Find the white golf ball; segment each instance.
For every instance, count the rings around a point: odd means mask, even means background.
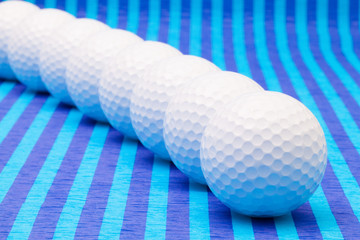
[[[262,87],[249,78],[240,74],[232,72],[220,71],[221,72],[210,73],[199,77],[186,84],[176,92],[175,97],[172,98],[167,108],[164,123],[164,138],[166,147],[173,162],[184,174],[199,183],[207,184],[201,169],[200,158],[200,152],[201,138],[210,118],[218,111],[223,109],[226,104],[240,97],[242,94],[257,91],[263,91]]]
[[[17,24],[23,19],[29,15],[34,13],[40,9],[35,5],[27,2],[19,1],[6,1],[0,3],[0,78],[11,79],[16,79],[15,75],[12,70],[9,64],[7,51],[8,45],[9,40],[8,39],[10,33]]]
[[[202,139],[201,148],[201,164],[204,175],[210,189],[225,205],[242,214],[259,217],[267,217],[283,215],[295,209],[307,201],[318,187],[323,177],[327,161],[327,152],[325,136],[319,123],[313,114],[301,103],[295,99],[282,93],[264,91],[256,93],[246,94],[235,101],[228,104],[223,111],[217,112],[209,122]]]
[[[14,27],[9,37],[8,54],[10,65],[16,76],[19,81],[31,89],[41,91],[48,91],[41,79],[39,69],[39,60],[40,50],[44,44],[45,40],[49,38],[46,37],[51,34],[53,30],[68,21],[69,21],[75,18],[71,15],[63,11],[55,9],[45,9],[35,12],[37,13],[32,14],[24,19]]]
[[[71,105],[75,105],[70,97],[67,89],[65,77],[66,71],[66,65],[69,58],[73,51],[80,45],[82,41],[86,39],[91,35],[102,30],[109,29],[109,27],[99,21],[91,19],[82,18],[70,21],[56,29],[48,36],[43,45],[40,52],[40,71],[42,80],[51,94],[60,100]]]
[[[76,106],[86,115],[98,121],[106,122],[107,120],[101,108],[98,93],[98,84],[104,67],[111,61],[110,57],[115,54],[115,50],[120,50],[134,43],[142,41],[139,37],[125,30],[121,30],[109,29],[98,33],[83,42],[71,55],[67,64],[66,75],[66,82],[69,93]]]
[[[178,56],[182,54],[176,49],[167,44],[151,41],[146,41],[129,47],[120,53],[114,56],[105,69],[102,76],[99,86],[99,94],[101,106],[109,122],[113,127],[129,137],[133,138],[137,138],[136,134],[132,126],[130,118],[130,100],[134,86],[139,82],[140,82],[143,71],[149,65],[161,60],[174,56]]]
[[[170,158],[169,154],[166,149],[163,136],[163,123],[165,112],[169,102],[174,95],[177,89],[187,82],[201,75],[211,72],[220,71],[214,64],[202,58],[188,55],[183,55],[161,61],[148,67],[143,75],[142,81],[135,86],[131,99],[130,111],[132,124],[137,135],[142,144],[165,160]]]

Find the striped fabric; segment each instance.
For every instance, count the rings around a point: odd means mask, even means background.
[[[92,239],[206,239],[210,238],[237,239],[360,239],[360,49],[359,2],[355,0],[320,0],[314,1],[292,0],[211,0],[62,0],[40,0],[34,2],[42,7],[54,7],[63,9],[79,17],[97,18],[111,26],[129,30],[146,39],[166,42],[187,54],[198,55],[210,60],[223,69],[239,72],[253,78],[266,89],[284,92],[300,100],[316,115],[324,130],[328,145],[328,158],[329,162],[323,182],[312,198],[300,208],[285,216],[272,219],[258,219],[241,216],[231,211],[216,199],[207,188],[190,181],[171,163],[159,159],[137,142],[125,138],[109,126],[94,122],[75,109],[68,108],[49,95],[30,92],[18,83],[0,81],[0,239],[46,239],[50,238],[65,239],[77,238]]]

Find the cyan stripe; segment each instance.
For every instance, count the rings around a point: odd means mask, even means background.
[[[226,68],[224,53],[223,38],[223,1],[221,0],[212,0],[211,14],[211,37],[212,55],[212,59],[213,63],[219,67],[220,69],[225,70]]]
[[[139,26],[139,15],[140,1],[138,0],[129,0],[128,3],[128,15],[127,30],[136,34],[138,30]]]
[[[20,95],[20,96],[13,105],[0,122],[0,130],[1,128],[0,135],[0,144],[1,144],[10,131],[24,111],[29,104],[33,99],[35,97],[35,93],[31,91],[27,90]]]
[[[119,0],[108,0],[107,3],[107,21],[106,19],[107,25],[108,25],[113,28],[116,28],[118,25],[119,7]]]
[[[45,0],[44,4],[44,8],[56,8],[56,4],[57,0]]]
[[[73,15],[73,16],[77,16],[77,3],[78,1],[69,0],[65,0],[65,11]]]
[[[149,0],[149,12],[148,23],[147,34],[146,39],[155,41],[158,40],[159,29],[160,23],[160,17],[161,5],[161,1],[159,0]]]
[[[99,239],[119,239],[122,226],[123,220],[127,199],[129,189],[136,155],[138,142],[127,138],[124,138],[116,168],[115,170],[113,182],[109,194],[107,206],[105,211],[99,236]]]
[[[244,9],[244,0],[235,0],[237,1],[232,1],[232,27],[233,35],[234,51],[234,55],[238,72],[247,76],[251,78],[251,73],[250,69],[246,55],[246,49],[244,33],[244,16],[245,18]]]
[[[343,239],[343,237],[334,217],[331,212],[331,210],[326,200],[326,197],[321,187],[319,187],[309,201],[314,214],[321,232],[323,238],[326,239],[332,240],[333,239]]]
[[[168,44],[178,49],[179,49],[180,44],[180,40],[181,20],[181,0],[170,0],[170,13],[169,26],[169,30],[168,34],[169,34],[168,40]]]
[[[271,63],[268,53],[268,50],[266,42],[266,31],[264,22],[265,20],[265,0],[260,0],[262,1],[257,1],[254,5],[254,30],[256,46],[257,57],[259,61],[259,64],[266,80],[267,85],[270,91],[282,91],[278,78]],[[278,218],[274,218],[274,222],[279,239],[285,239],[290,236],[298,240],[298,237],[295,225],[293,219],[290,214],[287,222],[282,221]]]
[[[190,32],[189,36],[190,40],[189,43],[190,44],[189,49],[190,55],[201,56],[202,44],[201,46],[202,18],[202,0],[193,0],[192,2],[191,0],[191,4],[190,23],[191,21],[190,28]]]
[[[86,7],[86,17],[92,19],[97,19],[98,13],[98,0],[87,0]]]
[[[152,172],[151,185],[149,195],[149,199],[147,215],[146,224],[145,235],[145,239],[165,239],[166,233],[167,210],[168,198],[169,179],[170,167],[170,162],[166,160],[160,159],[155,156],[154,160]]]
[[[189,215],[190,235],[190,239],[197,239],[201,240],[210,239],[210,227],[209,220],[208,195],[208,190],[207,186],[199,184],[189,179]]]
[[[251,218],[243,215],[241,215],[233,211],[231,211],[232,222],[233,226],[234,238],[236,240],[250,240],[255,239],[252,222]]]
[[[7,81],[8,82],[2,82],[2,84],[0,86],[0,103],[7,95],[16,85],[16,83],[15,82],[11,82]]]
[[[39,138],[58,105],[59,101],[54,98],[49,97],[44,104],[31,125],[7,163],[0,174],[0,202],[2,202],[7,193],[32,150],[38,139]],[[16,108],[12,107],[12,111],[13,109],[17,110]],[[0,129],[3,129],[1,125]]]
[[[342,0],[342,1],[338,3],[337,7],[338,21],[338,29],[341,42],[340,47],[341,45],[341,50],[344,54],[347,59],[358,72],[360,73],[360,64],[359,57],[355,54],[354,49],[353,41],[351,32],[350,31],[350,15],[349,13],[350,9],[350,5],[349,0]]]
[[[257,1],[254,1],[253,10],[254,8],[254,39],[256,51],[256,55],[260,66],[263,71],[266,83],[269,90],[282,92],[282,90],[279,82],[273,68],[271,64],[272,64],[269,58],[268,51],[266,43],[265,24],[265,0],[261,0]]]
[[[316,24],[319,40],[320,50],[326,61],[337,75],[342,81],[345,86],[357,103],[360,105],[360,88],[353,79],[343,67],[336,58],[332,50],[331,46],[331,42],[330,35],[328,27],[328,4],[327,0],[318,0],[316,8],[317,12],[316,13],[317,18],[316,19]],[[360,139],[359,136],[354,136],[356,139]],[[339,5],[343,5],[340,2]],[[356,141],[360,143],[360,142],[360,141]]]
[[[86,200],[86,197],[90,187],[104,143],[109,130],[109,126],[101,123],[97,123],[94,128],[93,132],[83,158],[78,170],[71,189],[68,196],[67,200],[64,206],[56,227],[54,235],[54,239],[70,239],[74,238],[75,233],[78,222],[80,218],[81,212]]]
[[[324,131],[326,137],[328,150],[329,154],[328,158],[333,168],[334,172],[340,183],[352,207],[355,214],[360,222],[360,199],[356,196],[360,196],[360,189],[358,184],[351,172],[345,160],[332,136],[330,131],[325,122],[311,94],[307,88],[303,79],[302,78],[300,73],[292,61],[285,33],[286,28],[279,21],[276,25],[276,34],[281,41],[277,41],[280,56],[294,86],[297,91],[302,102],[314,113],[321,125]],[[347,122],[340,119],[343,118],[342,113],[336,110],[336,107],[343,106],[342,102],[338,99],[334,104],[334,100],[339,98],[332,88],[324,74],[316,63],[308,45],[309,42],[306,27],[306,5],[303,1],[297,0],[296,5],[295,23],[299,49],[303,59],[307,67],[312,73],[315,79],[333,108],[337,113],[339,120],[345,123]],[[354,132],[349,133],[354,135]]]
[[[8,238],[17,239],[28,238],[38,213],[44,201],[63,159],[80,122],[82,115],[78,110],[72,108],[55,142],[42,167],[17,216]]]

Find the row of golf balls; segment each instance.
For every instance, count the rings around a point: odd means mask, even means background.
[[[128,137],[139,139],[143,145],[165,159],[171,159],[180,170],[196,182],[207,185],[223,203],[241,213],[252,216],[275,216],[285,214],[303,204],[313,193],[320,183],[326,167],[326,144],[324,134],[314,115],[301,103],[285,94],[265,91],[254,81],[238,73],[222,71],[212,63],[202,58],[182,54],[176,49],[164,43],[143,40],[128,31],[112,29],[99,21],[88,19],[78,19],[63,11],[55,9],[41,9],[29,3],[17,1],[8,1],[0,4],[0,78],[17,79],[29,88],[38,91],[47,91],[63,102],[75,106],[86,115],[98,121],[107,122]]]

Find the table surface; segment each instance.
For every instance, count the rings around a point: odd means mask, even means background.
[[[54,7],[65,10],[79,17],[97,18],[111,26],[129,30],[146,39],[166,42],[187,54],[198,55],[210,60],[224,70],[236,71],[253,78],[266,89],[284,92],[302,101],[316,116],[324,129],[328,146],[328,165],[321,185],[310,200],[290,214],[279,218],[261,219],[244,217],[231,211],[215,198],[207,188],[190,181],[171,163],[159,159],[138,142],[129,140],[107,125],[97,123],[84,116],[77,110],[62,104],[49,95],[34,93],[17,83],[0,80],[0,240],[8,237],[12,239],[82,238],[123,239],[190,239],[220,238],[225,239],[306,239],[337,238],[360,239],[360,55],[359,2],[354,0],[343,0],[338,2],[333,0],[304,1],[300,0],[257,1],[235,0],[190,1],[186,0],[111,0],[105,1],[89,0],[69,1],[44,0],[34,2],[42,7]]]

